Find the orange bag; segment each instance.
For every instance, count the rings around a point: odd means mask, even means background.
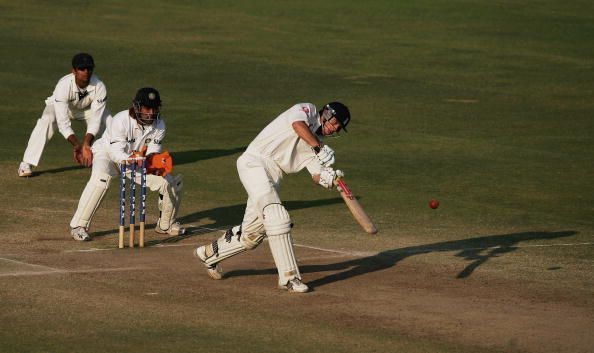
[[[171,173],[173,169],[173,161],[168,151],[166,151],[159,154],[152,154],[147,157],[147,173],[155,175],[164,176]]]

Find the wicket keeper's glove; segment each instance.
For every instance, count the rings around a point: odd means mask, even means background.
[[[151,154],[147,156],[147,173],[161,176],[165,176],[171,173],[173,169],[173,161],[168,151],[166,151],[159,154]]]

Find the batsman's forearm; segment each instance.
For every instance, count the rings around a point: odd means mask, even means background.
[[[315,184],[319,184],[320,180],[320,174],[313,174],[312,177],[312,179]]]
[[[310,131],[306,123],[302,121],[297,121],[292,124],[293,128],[299,137],[312,147],[321,146],[322,142]]]

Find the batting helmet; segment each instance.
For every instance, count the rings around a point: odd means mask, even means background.
[[[335,117],[339,121],[342,126],[342,129],[347,133],[346,127],[349,123],[351,119],[350,112],[348,108],[343,104],[339,102],[330,102],[324,106],[324,109],[329,112],[330,118]]]
[[[153,124],[154,120],[159,119],[160,115],[161,101],[159,92],[155,88],[149,87],[143,87],[137,91],[136,95],[133,101],[133,106],[136,118],[140,123],[144,125],[148,125]],[[141,106],[156,109],[156,114],[141,114]]]

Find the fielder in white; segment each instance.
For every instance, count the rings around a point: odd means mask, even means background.
[[[112,178],[118,176],[120,172],[119,164],[128,161],[140,151],[144,151],[147,158],[152,154],[160,153],[162,149],[162,142],[165,137],[166,129],[165,123],[160,114],[161,101],[159,93],[156,89],[149,87],[138,89],[131,108],[117,113],[108,125],[103,135],[92,146],[94,157],[91,176],[80,198],[77,209],[70,223],[71,234],[75,240],[84,241],[92,240],[88,232],[92,218],[106,193]],[[181,201],[183,183],[181,175],[174,176],[170,174],[163,176],[147,174],[146,185],[150,190],[160,192],[159,205],[160,214],[155,231],[162,234],[179,235],[185,233],[185,229],[175,220]],[[140,185],[140,176],[137,175],[135,182]]]
[[[72,58],[72,72],[59,80],[51,96],[47,98],[45,102],[46,106],[30,136],[23,158],[18,170],[18,176],[23,177],[28,177],[32,175],[32,168],[38,165],[45,146],[52,137],[57,128],[67,141],[72,144],[75,162],[88,167],[92,165],[93,159],[91,148],[93,141],[105,124],[106,120],[110,117],[110,112],[106,105],[107,97],[107,90],[105,85],[93,72],[95,66],[92,56],[86,53],[79,53]],[[86,120],[87,128],[82,144],[76,136],[71,125],[71,120]]]
[[[344,175],[340,170],[335,170],[330,167],[335,161],[333,149],[323,143],[323,137],[335,134],[346,127],[350,120],[350,111],[341,102],[333,102],[324,106],[323,110],[318,113],[316,106],[309,103],[296,104],[269,123],[251,143],[237,161],[237,167],[240,179],[248,194],[246,209],[241,225],[231,228],[220,238],[207,245],[198,247],[194,253],[204,264],[210,277],[214,279],[222,279],[222,272],[219,263],[225,259],[256,247],[267,237],[268,241],[279,275],[278,286],[291,292],[305,293],[310,289],[303,283],[294,254],[291,233],[292,224],[289,214],[281,202],[278,192],[283,174],[292,174],[307,168],[314,182],[328,189],[333,187],[337,178]]]

